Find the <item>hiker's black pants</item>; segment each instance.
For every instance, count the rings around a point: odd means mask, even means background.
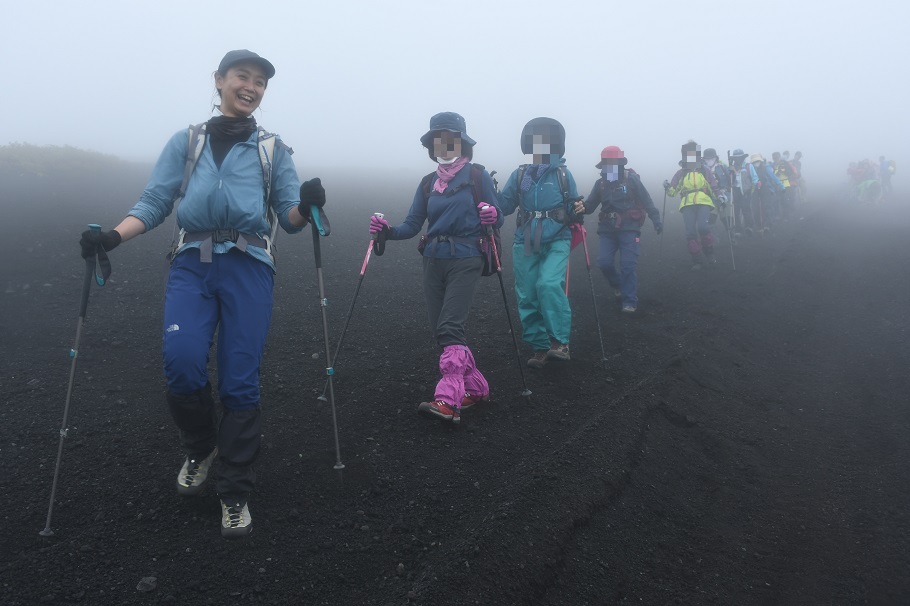
[[[483,268],[483,258],[478,256],[463,258],[440,259],[429,257],[423,257],[423,267],[424,289],[430,326],[438,344],[442,347],[453,345],[466,345],[465,324],[471,308],[474,293]]]

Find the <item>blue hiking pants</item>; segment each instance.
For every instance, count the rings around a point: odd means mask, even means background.
[[[200,263],[198,249],[190,249],[178,255],[171,265],[165,297],[163,349],[164,368],[169,392],[175,394],[193,394],[205,388],[209,381],[207,367],[216,329],[218,334],[217,355],[218,392],[225,409],[238,411],[258,408],[260,400],[259,372],[272,311],[274,275],[269,266],[236,249],[226,253],[213,255],[211,263]]]
[[[562,239],[541,244],[539,253],[526,256],[523,242],[516,242],[512,248],[516,295],[519,315],[523,330],[523,340],[533,347],[535,351],[550,349],[550,337],[564,344],[569,343],[572,315],[570,305],[565,292],[566,274],[570,249],[570,239]]]
[[[638,302],[637,291],[637,262],[640,251],[640,233],[635,231],[618,231],[599,234],[600,242],[598,261],[598,266],[613,288],[620,290],[623,304],[637,306]],[[620,258],[620,268],[618,273],[615,266],[615,256],[618,251]]]

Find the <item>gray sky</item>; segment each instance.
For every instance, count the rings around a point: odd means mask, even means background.
[[[602,146],[619,144],[633,165],[671,176],[679,156],[679,145],[691,138],[725,156],[726,150],[741,146],[748,152],[803,151],[805,174],[842,176],[848,161],[883,154],[898,161],[898,175],[910,171],[907,60],[910,55],[908,2],[875,0],[855,1],[830,0],[562,2],[522,1],[256,2],[83,0],[79,2],[35,0],[3,3],[4,29],[0,44],[8,85],[1,101],[0,145],[13,142],[75,146],[135,160],[154,160],[170,134],[209,117],[213,99],[212,73],[227,49],[250,48],[270,60],[278,70],[255,118],[294,147],[297,165],[304,177],[320,167],[370,164],[422,175],[433,168],[418,140],[436,111],[457,111],[466,118],[477,161],[505,173],[528,159],[518,149],[521,127],[536,115],[557,118],[567,129],[567,162],[576,175],[596,177],[595,164]]]

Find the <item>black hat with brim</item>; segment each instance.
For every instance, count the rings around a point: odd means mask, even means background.
[[[219,74],[225,75],[230,68],[238,63],[247,61],[257,64],[262,70],[267,79],[271,79],[275,74],[275,69],[271,62],[251,51],[243,49],[229,51],[220,62],[218,70]]]

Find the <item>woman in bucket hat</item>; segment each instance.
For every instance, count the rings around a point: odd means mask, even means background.
[[[626,168],[627,160],[622,150],[616,146],[609,146],[602,149],[600,161],[594,166],[601,170],[601,177],[594,185],[589,196],[583,203],[585,214],[591,214],[599,207],[598,233],[600,242],[598,265],[621,301],[623,313],[634,314],[638,306],[636,266],[640,248],[641,229],[646,217],[650,218],[656,232],[660,234],[663,229],[660,215],[637,173]],[[620,258],[620,272],[615,269],[615,258],[618,251]]]
[[[261,428],[259,373],[272,310],[275,266],[271,240],[278,225],[289,233],[297,233],[307,224],[311,205],[323,206],[326,196],[318,178],[301,185],[289,149],[274,135],[258,128],[252,115],[259,107],[275,69],[269,61],[248,50],[232,50],[224,56],[214,74],[214,86],[220,99],[219,116],[173,135],[167,143],[138,202],[114,231],[85,231],[80,242],[84,258],[112,248],[160,225],[179,202],[175,218],[180,230],[168,276],[164,310],[163,353],[168,405],[187,457],[177,477],[177,492],[185,497],[200,494],[214,460],[219,462],[217,486],[222,508],[221,534],[227,538],[246,536],[252,528],[248,500],[256,479],[253,465],[259,453]],[[219,421],[207,369],[210,348],[217,331],[218,392],[223,410]],[[260,155],[260,145],[271,147],[269,180],[266,184],[265,161]]]
[[[550,360],[568,361],[572,314],[565,287],[572,231],[567,227],[576,221],[576,212],[583,213],[574,178],[565,166],[565,130],[559,122],[551,118],[541,117],[530,120],[523,128],[520,141],[522,153],[532,156],[532,164],[522,165],[512,173],[500,194],[500,204],[506,215],[518,211],[516,232],[512,252],[516,294],[524,341],[533,347],[534,353],[526,364],[533,368],[541,368]]]
[[[403,240],[417,236],[425,222],[429,225],[419,247],[423,258],[423,285],[431,331],[442,350],[439,361],[440,379],[436,386],[433,399],[419,404],[418,413],[453,423],[460,423],[462,410],[489,399],[489,384],[477,366],[472,352],[467,343],[465,326],[478,280],[483,272],[484,258],[479,243],[485,229],[500,227],[503,222],[492,178],[482,166],[472,163],[474,140],[467,135],[464,118],[455,112],[442,112],[431,117],[429,129],[420,139],[431,160],[437,163],[436,171],[424,177],[416,191],[408,214],[402,223],[393,227],[379,213],[371,217],[370,233],[391,240]]]

